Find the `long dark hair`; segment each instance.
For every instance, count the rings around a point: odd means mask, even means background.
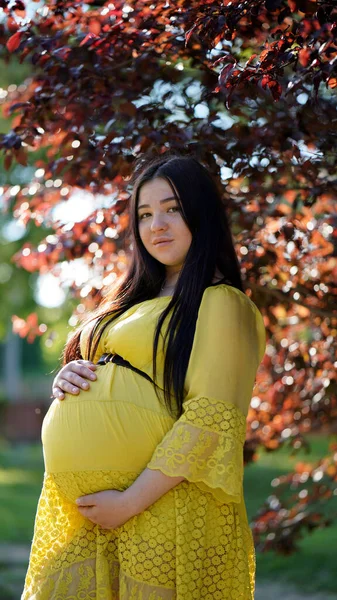
[[[90,321],[96,319],[89,338],[86,359],[94,357],[102,333],[112,320],[136,304],[158,296],[166,276],[165,266],[149,254],[140,240],[137,209],[140,190],[145,183],[159,177],[164,178],[169,184],[181,210],[182,216],[192,235],[192,240],[171,299],[159,317],[155,331],[153,347],[153,380],[157,381],[157,351],[162,326],[166,318],[170,315],[164,339],[165,349],[164,376],[163,380],[165,405],[170,413],[181,416],[184,396],[184,383],[194,336],[199,307],[205,289],[211,285],[216,269],[223,275],[222,281],[244,292],[239,265],[220,189],[205,167],[193,157],[167,153],[158,157],[143,160],[136,165],[131,182],[133,186],[130,204],[130,238],[132,249],[128,268],[117,288],[107,295],[87,321],[72,335],[66,345],[64,353],[64,364],[80,357],[79,344],[81,330]]]

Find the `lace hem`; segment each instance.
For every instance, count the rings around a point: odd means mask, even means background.
[[[224,503],[233,502],[240,503],[242,499],[243,465],[243,447],[246,431],[246,420],[244,416],[233,404],[210,398],[198,398],[187,402],[182,416],[174,425],[157,447],[147,467],[154,470],[160,470],[168,476],[181,476],[194,483],[201,489],[212,493],[218,501]]]
[[[166,586],[155,586],[145,582],[138,581],[120,569],[118,561],[112,562],[108,565],[102,560],[98,565],[95,559],[91,558],[72,565],[55,573],[42,581],[38,587],[31,588],[26,587],[20,600],[68,600],[175,600],[175,590]]]
[[[74,484],[85,490],[101,489],[112,483],[121,488],[127,485],[126,474],[102,472],[91,472],[46,474],[36,518],[34,536],[22,600],[176,600],[210,600],[218,598],[222,600],[253,600],[255,569],[253,541],[243,503],[220,504],[213,495],[202,493],[196,484],[184,481],[165,494],[145,511],[129,520],[121,527],[114,530],[104,530],[81,516],[76,505],[63,496],[69,485],[68,496],[73,497],[77,491]],[[132,480],[133,473],[127,475]]]

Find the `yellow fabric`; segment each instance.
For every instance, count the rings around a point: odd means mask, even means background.
[[[45,464],[45,477],[37,512],[29,565],[22,600],[254,600],[255,557],[252,535],[248,524],[242,489],[242,450],[245,437],[246,419],[256,373],[265,350],[265,331],[261,314],[245,294],[224,284],[207,288],[201,303],[185,385],[184,412],[179,419],[172,418],[154,392],[152,384],[136,373],[112,363],[97,368],[97,379],[88,391],[76,396],[66,395],[65,401],[54,400],[43,422],[42,435]],[[103,530],[81,516],[75,503],[76,497],[105,489],[126,489],[147,466],[173,476],[183,475],[185,479],[142,513],[115,530]],[[102,336],[95,358],[105,352],[116,352],[152,376],[152,345],[156,321],[170,297],[163,297],[146,301],[134,306],[107,327]],[[89,331],[88,327],[81,336],[81,353],[85,356]],[[159,375],[162,379],[163,353],[161,348],[158,363]]]
[[[161,470],[170,476],[182,476],[195,483],[205,491],[211,491],[220,502],[240,502],[243,476],[243,445],[246,433],[246,419],[257,369],[264,353],[265,343],[265,329],[261,327],[262,316],[251,300],[235,288],[220,285],[206,291],[199,315],[185,383],[186,393],[183,414],[158,446],[148,467]]]

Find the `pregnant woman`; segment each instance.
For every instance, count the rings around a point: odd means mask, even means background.
[[[258,368],[265,351],[265,330],[261,312],[244,292],[239,267],[225,211],[218,188],[208,171],[194,158],[166,154],[135,168],[130,213],[132,249],[128,270],[118,284],[66,343],[63,367],[54,381],[54,398],[41,428],[46,472],[37,511],[29,565],[22,600],[254,600],[255,554],[243,496],[243,447],[246,431],[246,418]]]

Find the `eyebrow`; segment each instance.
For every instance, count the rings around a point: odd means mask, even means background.
[[[173,196],[160,200],[160,204],[162,204],[169,201],[174,200],[178,201],[176,200],[178,199],[174,196]],[[151,206],[148,204],[143,204],[138,206],[138,210],[142,208],[147,208]]]

